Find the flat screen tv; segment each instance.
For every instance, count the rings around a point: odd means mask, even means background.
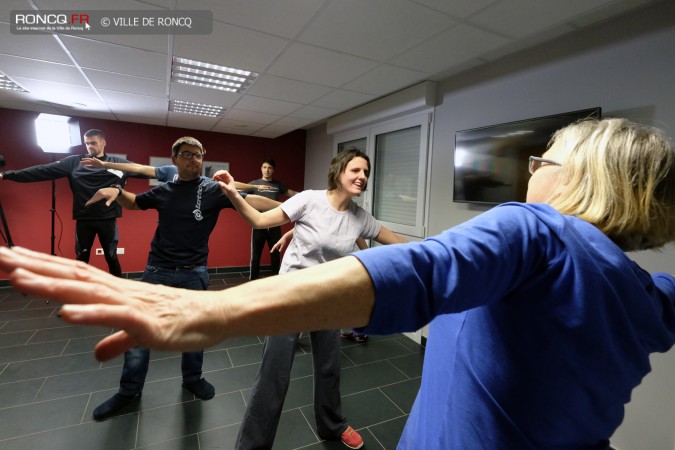
[[[464,203],[498,204],[511,201],[524,202],[526,198],[527,185],[529,180],[528,163],[529,156],[539,156],[546,151],[549,140],[555,131],[581,119],[591,117],[601,118],[601,107],[576,111],[456,132],[455,136],[453,201]]]

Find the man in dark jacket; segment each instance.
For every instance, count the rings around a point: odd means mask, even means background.
[[[0,173],[0,180],[7,180],[19,182],[33,182],[51,180],[67,177],[73,194],[73,218],[76,222],[76,259],[88,263],[95,237],[98,236],[110,273],[121,277],[122,271],[117,255],[118,234],[116,219],[122,215],[122,208],[116,202],[107,207],[104,201],[90,206],[85,206],[86,202],[101,188],[115,184],[124,185],[128,174],[120,171],[89,167],[80,163],[82,158],[91,157],[110,162],[130,162],[125,159],[105,154],[106,138],[101,130],[91,129],[83,135],[88,154],[72,155],[55,162],[19,170],[12,170]]]

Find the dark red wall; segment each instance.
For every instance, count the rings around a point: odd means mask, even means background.
[[[79,120],[81,133],[93,128],[104,130],[107,138],[106,152],[127,154],[128,160],[149,165],[149,156],[170,157],[172,143],[181,136],[193,136],[203,144],[207,152],[206,161],[230,162],[230,171],[238,181],[247,182],[260,177],[261,159],[271,156],[278,162],[275,177],[295,191],[303,190],[305,151],[305,130],[299,130],[275,139],[271,139],[80,117],[73,117]],[[51,219],[52,185],[50,181],[30,183],[2,181],[0,185],[0,197],[14,244],[47,253],[51,247]],[[52,162],[52,155],[45,153],[37,146],[34,129],[34,120],[39,113],[0,108],[0,122],[1,126],[0,153],[5,157],[6,165],[2,170],[13,170]],[[248,267],[250,252],[250,228],[235,210],[227,209],[222,212],[217,226],[210,237],[209,268],[236,267]],[[119,247],[125,248],[125,254],[119,256],[123,272],[143,272],[146,262],[150,243],[156,227],[157,211],[125,211],[118,223],[120,234]],[[56,254],[74,259],[75,223],[72,219],[72,195],[66,178],[56,180]],[[139,194],[151,188],[146,180],[129,178],[126,189]],[[107,270],[104,257],[92,255],[90,263],[95,266]],[[86,152],[85,146],[73,148],[73,153]],[[264,250],[263,265],[270,260]],[[68,155],[57,153],[56,160]],[[93,247],[101,247],[97,240]]]

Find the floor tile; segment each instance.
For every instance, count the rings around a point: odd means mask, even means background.
[[[32,330],[30,331],[24,331],[5,333],[0,332],[0,348],[10,346],[26,344],[31,337],[36,333]]]
[[[404,414],[409,414],[411,410],[418,393],[421,381],[421,378],[412,379],[403,381],[380,387],[380,391],[390,399],[397,407],[401,409]]]
[[[239,393],[235,393],[217,396],[210,400],[205,401],[199,400],[154,409],[141,411],[138,433],[138,446],[144,446],[211,429],[240,422],[244,411],[244,404]]]
[[[260,365],[264,336],[231,338],[205,350],[203,375],[216,388],[216,397],[207,401],[200,400],[182,387],[181,352],[151,352],[150,368],[141,398],[124,409],[115,417],[99,422],[93,421],[92,412],[97,406],[118,392],[124,357],[120,355],[104,363],[94,360],[93,349],[100,339],[114,331],[106,327],[81,327],[68,324],[55,315],[60,304],[35,296],[24,296],[9,288],[0,288],[0,450],[90,450],[128,450],[141,448],[171,450],[233,449],[251,387]],[[421,347],[403,335],[371,336],[367,345],[362,345],[349,341],[341,341],[341,387],[343,411],[348,420],[361,434],[368,450],[394,449],[419,386],[424,354]],[[290,383],[278,429],[274,450],[319,449],[345,449],[341,442],[321,440],[316,434],[313,407],[313,366],[309,333],[303,333],[296,350]],[[248,272],[213,274],[212,288],[222,289],[247,282]]]
[[[344,395],[360,392],[407,379],[407,377],[387,361],[378,361],[376,362],[343,369],[341,376],[341,392]]]
[[[373,435],[379,444],[385,449],[396,449],[404,428],[407,417],[400,417],[383,423],[369,427],[369,430]]]
[[[80,423],[86,405],[89,398],[88,394],[56,400],[34,403],[0,410],[0,435],[4,439],[12,438],[73,425]]]
[[[39,390],[44,383],[44,379],[39,378],[11,383],[0,384],[0,409],[15,406],[32,403],[35,398]]]
[[[62,352],[68,341],[63,340],[60,341],[36,344],[27,344],[8,347],[4,347],[0,353],[0,363],[7,363],[24,361],[28,361],[36,359],[59,356]]]
[[[136,428],[138,416],[123,416],[117,418],[98,423],[91,422],[57,429],[52,431],[29,435],[3,442],[4,446],[0,447],[3,450],[34,450],[38,449],[53,450],[123,450],[135,448],[135,434],[127,432]]]
[[[107,327],[93,327],[71,326],[64,327],[43,330],[38,330],[28,343],[36,343],[54,341],[68,339],[75,339],[93,336],[97,336],[102,338],[112,333],[112,329]]]
[[[93,354],[78,354],[44,358],[32,360],[16,362],[11,363],[0,375],[0,383],[18,381],[33,378],[42,377],[57,376],[63,374],[68,374],[95,369],[99,367],[99,363],[94,359]]]

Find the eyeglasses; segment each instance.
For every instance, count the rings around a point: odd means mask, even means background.
[[[561,163],[548,159],[533,156],[529,156],[529,164],[528,169],[530,174],[534,174],[543,164],[547,164],[561,166]]]
[[[193,153],[188,151],[185,151],[180,153],[176,154],[185,160],[189,160],[193,158],[193,157],[197,160],[202,160],[203,158],[203,154],[199,153]]]

